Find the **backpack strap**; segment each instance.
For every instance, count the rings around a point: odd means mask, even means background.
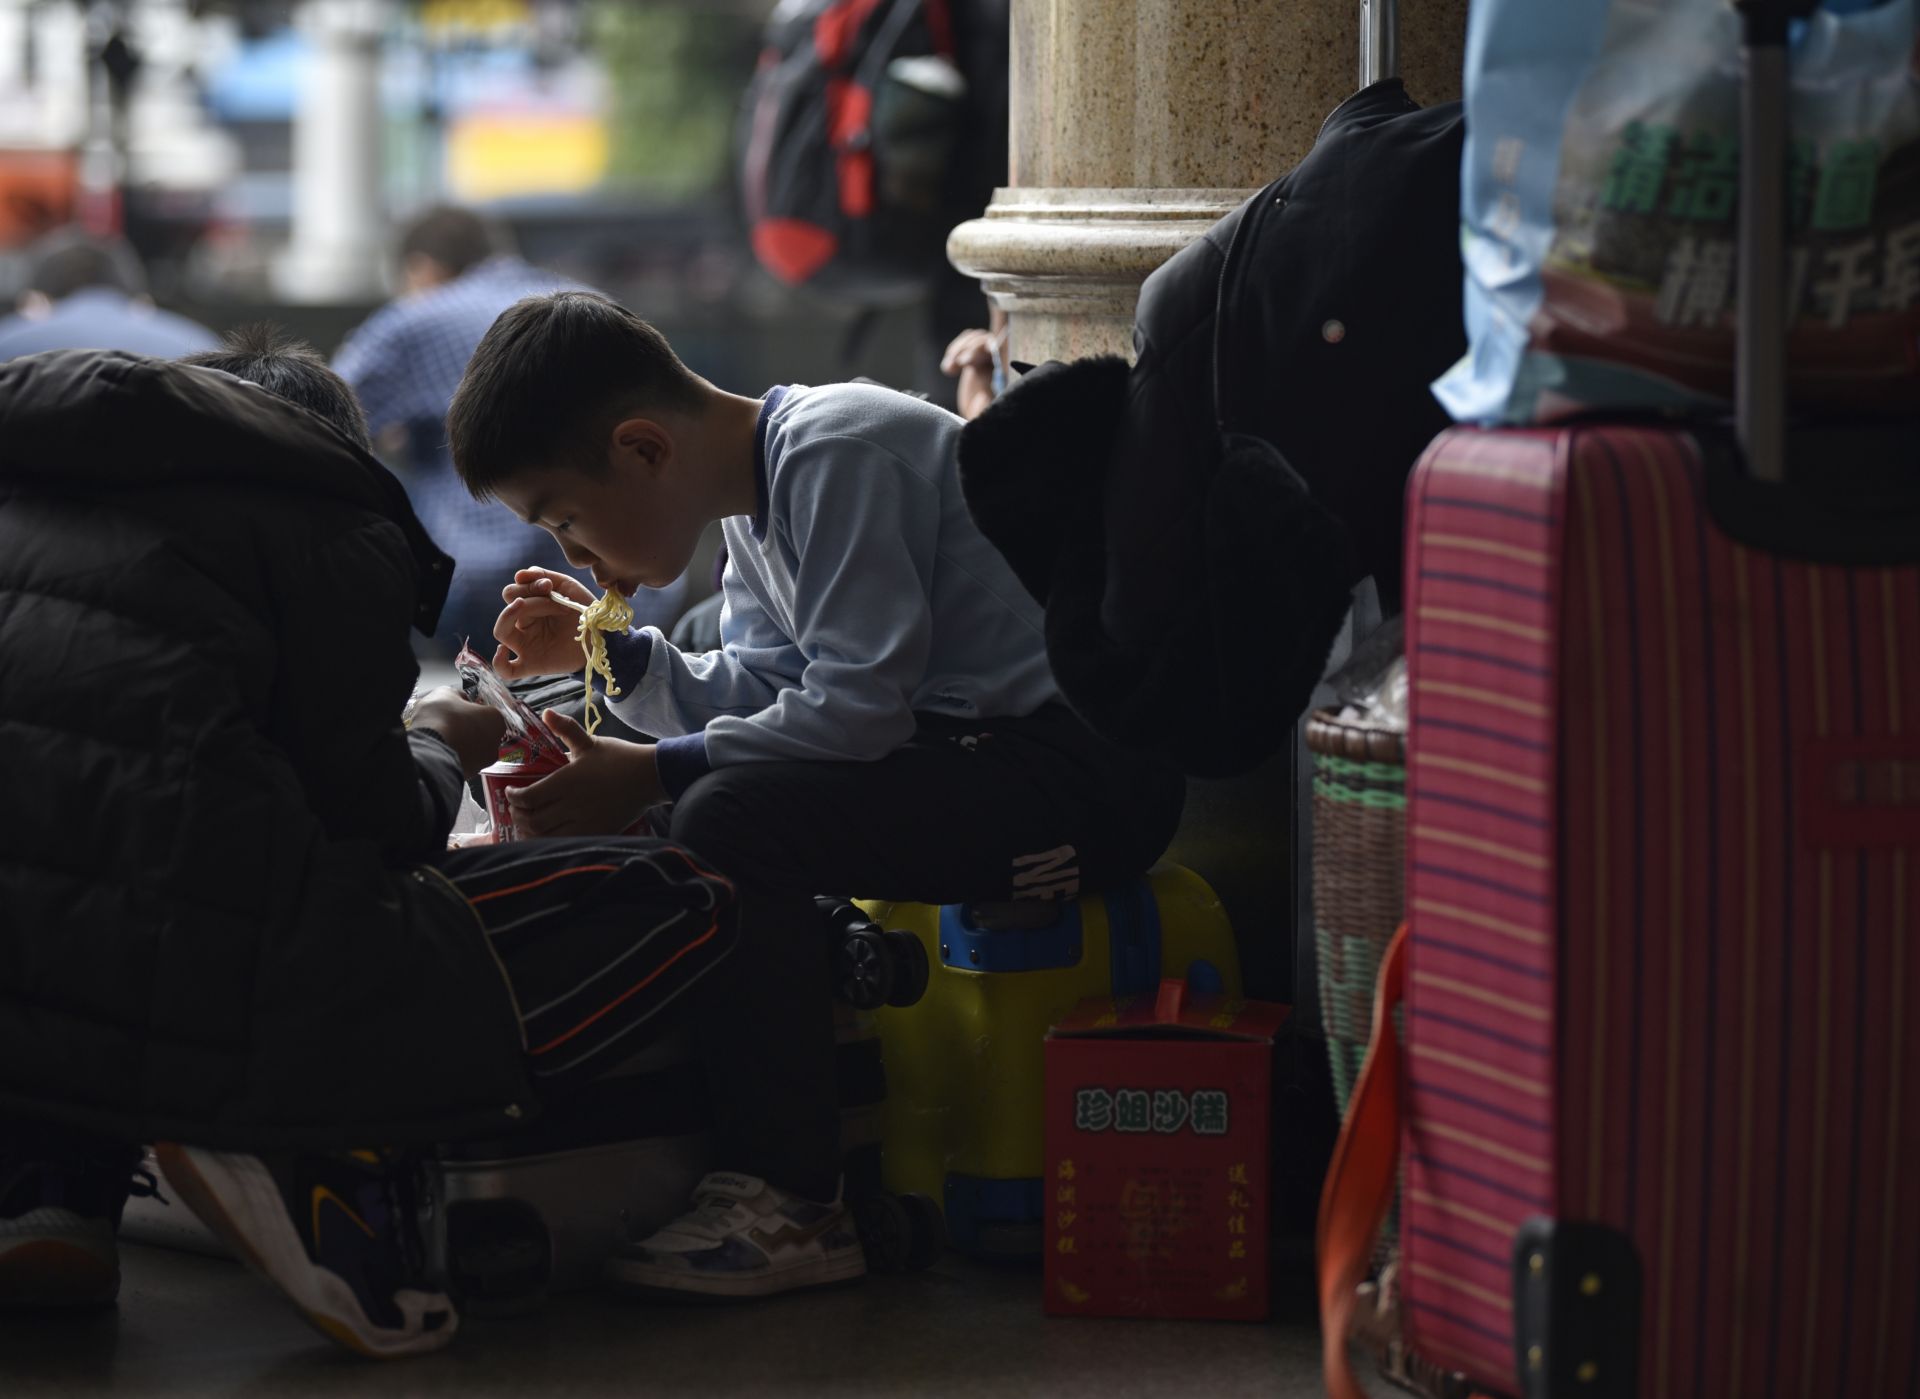
[[[870,93],[876,92],[884,76],[894,48],[921,8],[922,0],[893,0],[891,7],[855,71],[854,80]]]
[[[1390,943],[1380,965],[1367,1058],[1349,1104],[1323,1190],[1317,1225],[1316,1249],[1325,1388],[1329,1399],[1369,1399],[1355,1377],[1348,1350],[1361,1282],[1365,1281],[1382,1227],[1397,1191],[1401,1135],[1405,1123],[1403,1051],[1396,1027],[1396,1013],[1404,999],[1409,930],[1403,922]],[[1485,1399],[1476,1390],[1471,1399]]]
[[[894,49],[920,10],[921,0],[894,0],[849,78],[829,78],[826,92],[830,140],[835,162],[838,203],[842,217],[849,221],[848,235],[856,253],[866,253],[872,237],[868,221],[875,212],[876,175],[872,125],[875,100]]]

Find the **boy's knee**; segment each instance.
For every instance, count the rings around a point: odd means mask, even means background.
[[[757,856],[778,829],[765,805],[763,794],[757,796],[742,767],[725,767],[709,773],[697,780],[675,801],[671,811],[670,838],[713,861],[731,877],[739,881],[758,861]]]

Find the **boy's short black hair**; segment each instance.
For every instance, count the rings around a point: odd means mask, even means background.
[[[366,451],[372,448],[365,414],[350,386],[332,371],[313,346],[290,336],[269,322],[239,327],[225,335],[222,348],[183,356],[179,363],[220,370],[260,386],[328,420]]]
[[[456,277],[488,258],[512,250],[506,234],[471,210],[449,205],[438,205],[427,209],[411,221],[402,236],[399,252],[402,260],[417,254],[430,258]]]
[[[457,471],[475,498],[488,499],[504,484],[534,471],[568,466],[595,473],[603,467],[606,436],[625,415],[663,408],[693,409],[699,405],[704,384],[680,360],[663,336],[635,313],[594,292],[564,291],[522,299],[497,318],[474,352],[446,415],[450,448]]]
[[[65,228],[49,233],[33,245],[28,254],[29,270],[26,288],[56,302],[84,289],[98,287],[112,289],[130,297],[145,295],[149,287],[143,266],[137,252],[123,239],[94,236],[76,228]]]

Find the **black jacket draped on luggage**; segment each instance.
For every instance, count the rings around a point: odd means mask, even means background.
[[[1154,273],[1143,287],[1135,320],[1135,364],[1109,358],[1042,366],[1018,381],[961,436],[961,482],[975,519],[1045,608],[1049,657],[1067,699],[1094,727],[1115,740],[1166,753],[1196,776],[1245,772],[1287,740],[1319,677],[1357,581],[1373,575],[1388,613],[1398,611],[1403,483],[1426,445],[1447,422],[1428,385],[1465,351],[1459,245],[1460,104],[1421,110],[1392,79],[1355,94],[1329,117],[1310,155]]]
[[[500,1129],[530,1105],[512,996],[470,908],[424,861],[443,848],[461,783],[456,760],[441,741],[404,733],[398,719],[416,677],[405,630],[433,627],[452,567],[417,523],[395,478],[325,422],[265,391],[218,373],[111,352],[60,352],[0,365],[0,1082],[0,1114],[49,1119],[132,1142],[175,1137],[246,1148],[396,1144]]]

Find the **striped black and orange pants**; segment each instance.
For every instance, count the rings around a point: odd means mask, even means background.
[[[532,1076],[544,1090],[563,1089],[613,1068],[643,1045],[650,1028],[701,983],[729,952],[736,934],[732,884],[679,846],[650,838],[584,838],[528,842],[448,851],[436,864],[474,908],[511,985],[522,1023]]]

